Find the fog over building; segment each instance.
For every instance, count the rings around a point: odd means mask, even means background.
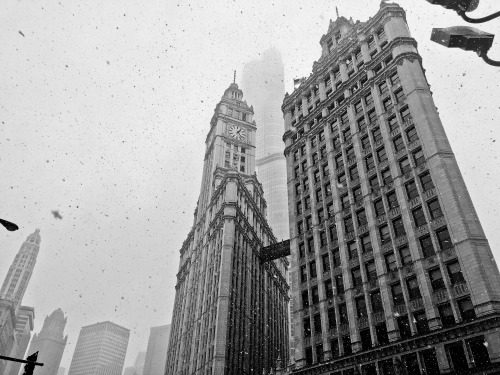
[[[69,370],[68,375],[121,375],[123,368],[126,353],[130,334],[129,330],[114,323],[108,321],[86,326],[81,329],[76,345]]]
[[[9,356],[15,358],[26,358],[26,352],[31,336],[31,331],[33,331],[35,314],[33,307],[21,306],[17,310],[15,333],[15,341],[13,347]],[[4,372],[7,375],[18,375],[22,363],[12,362],[8,362]]]
[[[40,333],[34,335],[29,346],[28,353],[32,354],[37,351],[39,352],[37,360],[39,362],[44,363],[44,367],[36,366],[34,372],[35,375],[57,375],[62,356],[67,342],[67,336],[64,335],[64,331],[67,321],[62,310],[58,307],[50,316],[46,316],[43,326]]]
[[[396,4],[382,2],[378,13],[364,23],[337,16],[321,39],[322,55],[314,64],[312,74],[284,99],[285,135],[288,181],[291,241],[292,323],[295,340],[295,374],[443,374],[447,373],[496,374],[500,372],[500,275],[436,109],[415,40],[410,35],[404,10]]]
[[[152,327],[150,328],[150,332],[147,349],[144,367],[144,371],[143,375],[149,375],[164,374],[168,348],[168,343],[170,335],[170,325],[162,325],[164,326]]]
[[[258,130],[256,134],[256,152],[255,157],[257,176],[263,187],[264,194],[267,204],[267,219],[276,238],[280,240],[289,238],[287,192],[286,169],[286,161],[283,153],[284,147],[282,137],[284,130],[284,124],[281,109],[282,99],[285,91],[284,86],[284,68],[280,51],[275,48],[271,48],[263,52],[261,59],[251,61],[245,64],[243,71],[241,83],[247,101],[253,105]]]
[[[285,258],[274,262],[261,263],[260,256],[263,247],[277,242],[266,220],[266,202],[263,196],[263,189],[255,174],[255,144],[258,127],[253,118],[253,109],[243,99],[243,93],[234,82],[225,91],[221,101],[216,105],[206,140],[206,149],[200,196],[194,216],[193,226],[180,251],[180,260],[166,369],[167,375],[206,373],[215,375],[230,374],[261,374],[275,366],[279,357],[287,357],[288,351],[287,286],[287,262]]]

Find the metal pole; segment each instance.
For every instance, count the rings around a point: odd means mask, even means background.
[[[0,355],[0,359],[22,363],[29,364],[33,364],[36,366],[45,366],[43,365],[45,364],[36,362],[28,361],[23,359],[19,359],[5,356]]]

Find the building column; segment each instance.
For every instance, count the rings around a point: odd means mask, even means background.
[[[302,112],[304,117],[306,117],[308,114],[309,113],[308,110],[307,105],[308,107],[307,99],[304,95],[301,99],[302,101]]]
[[[437,344],[435,347],[436,351],[436,355],[438,363],[438,364],[441,374],[446,374],[451,373],[451,369],[446,353],[444,346],[444,344]]]
[[[500,362],[500,329],[497,328],[496,330],[489,332],[485,334],[485,341],[487,344],[487,348],[491,363],[496,363]]]

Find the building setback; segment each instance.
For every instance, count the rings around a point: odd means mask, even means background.
[[[144,368],[144,375],[152,375],[159,374],[163,375],[165,371],[166,360],[168,348],[168,344],[170,333],[170,325],[162,325],[164,326],[152,327],[150,328],[150,332],[147,349]]]
[[[26,350],[30,341],[32,331],[34,327],[34,320],[35,316],[33,307],[20,306],[18,310],[16,318],[15,337],[15,341],[9,357],[18,358],[26,358]],[[8,362],[5,371],[4,371],[6,375],[18,375],[21,363],[13,362]]]
[[[414,40],[410,35],[403,9],[395,4],[382,2],[378,13],[364,23],[338,17],[321,39],[322,56],[314,65],[312,74],[290,95],[286,94],[282,108],[284,114],[291,240],[292,324],[295,340],[295,374],[392,374],[399,370],[407,374],[441,374],[468,369],[469,373],[500,373],[500,275],[437,112]]]
[[[130,334],[129,330],[114,323],[108,321],[82,327],[77,342],[69,370],[68,375],[121,375],[123,368],[125,358]]]
[[[252,103],[255,113],[255,120],[260,129],[256,134],[256,166],[257,176],[262,185],[267,205],[267,220],[277,240],[289,239],[286,168],[286,160],[283,153],[284,145],[282,140],[283,130],[283,118],[281,112],[281,99],[285,93],[284,84],[284,68],[280,52],[275,48],[271,48],[263,52],[261,59],[251,61],[245,64],[242,76],[242,89],[248,102]]]
[[[35,334],[32,339],[28,351],[28,355],[30,355],[37,351],[39,352],[37,361],[45,364],[43,367],[36,366],[34,372],[35,375],[57,375],[59,367],[67,341],[67,336],[64,336],[64,330],[67,320],[62,310],[58,307],[50,316],[46,316],[43,326],[39,334]]]
[[[253,119],[253,109],[242,100],[243,93],[234,82],[226,90],[221,100],[216,106],[206,141],[206,149],[201,191],[194,217],[194,224],[180,251],[180,261],[165,374],[209,374],[213,375],[246,374],[261,374],[276,365],[278,357],[288,357],[287,291],[287,263],[285,259],[262,263],[259,256],[263,247],[276,241],[266,220],[266,205],[262,188],[255,175],[255,134],[257,127]]]

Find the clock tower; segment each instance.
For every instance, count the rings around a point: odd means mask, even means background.
[[[266,219],[267,207],[262,187],[255,173],[255,136],[257,128],[253,119],[254,111],[243,99],[243,94],[236,83],[232,83],[225,91],[220,102],[216,105],[207,137],[201,191],[194,217],[193,226],[180,250],[180,258],[165,375],[189,374],[220,375],[240,374],[257,375],[268,372],[288,357],[288,295],[287,272],[288,264],[286,259],[261,262],[262,249],[277,242]]]

